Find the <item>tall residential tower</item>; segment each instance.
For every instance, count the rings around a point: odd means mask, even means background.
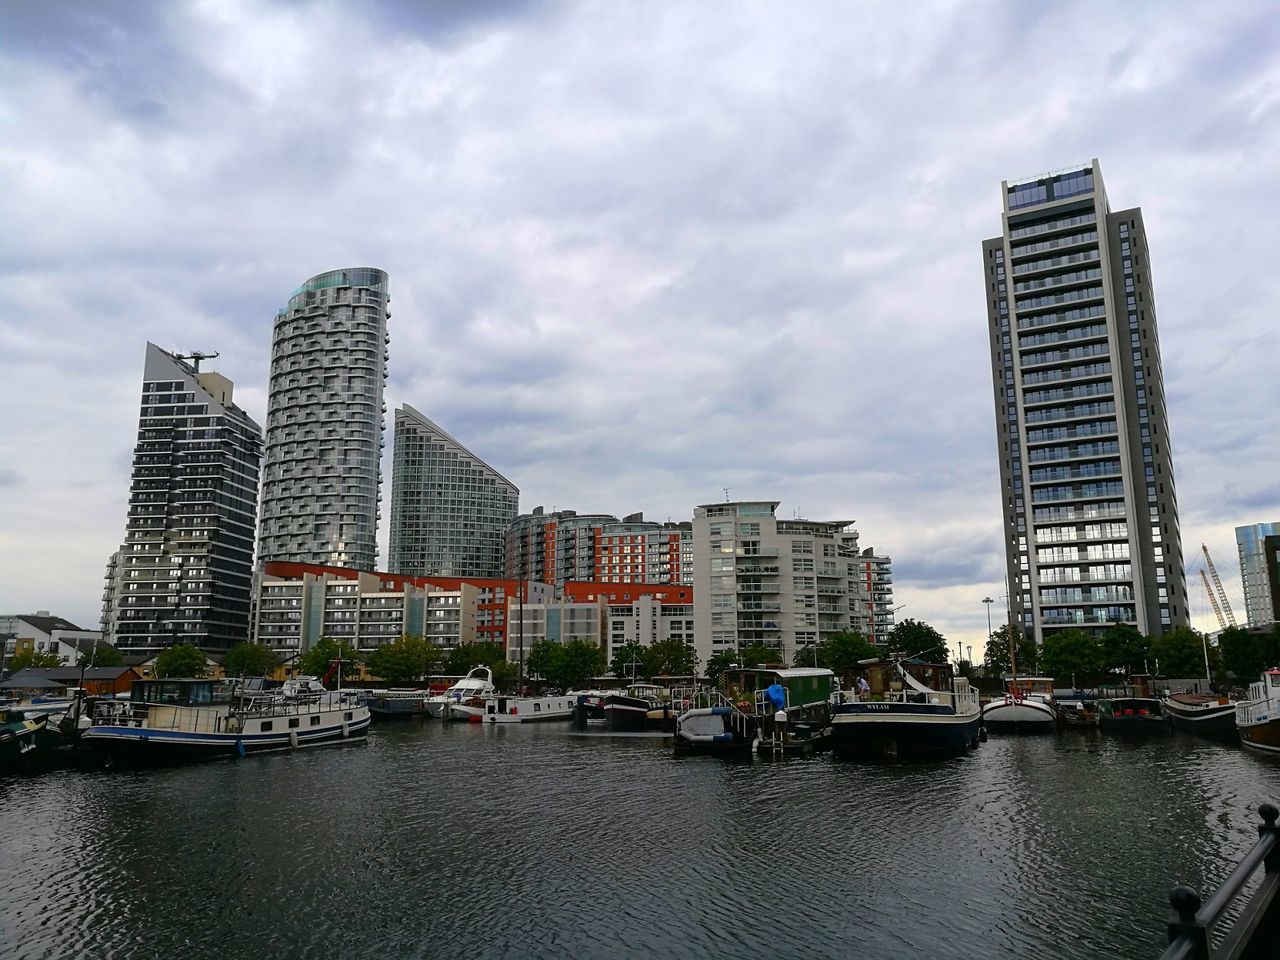
[[[518,488],[424,415],[406,404],[395,412],[390,543],[390,572],[418,576],[497,578],[503,573],[505,532],[518,513]]]
[[[1078,627],[1098,634],[1115,622],[1131,623],[1153,637],[1189,622],[1175,486],[1167,423],[1151,270],[1141,209],[1110,211],[1097,159],[1090,163],[1003,184],[1003,235],[983,242],[989,341],[992,361],[1011,618],[1040,642],[1051,631]]]
[[[154,652],[176,643],[190,643],[211,651],[225,650],[248,639],[255,510],[262,442],[261,428],[232,402],[233,382],[213,372],[207,372],[148,342],[125,540],[108,574],[113,586],[104,609],[104,631],[120,649]]]
[[[384,416],[383,391],[387,373],[388,274],[375,268],[353,268],[316,275],[297,289],[275,319],[269,389],[258,562],[291,561],[373,570],[376,565]]]
[[[1236,527],[1235,534],[1238,547],[1247,621],[1248,627],[1261,627],[1276,622],[1277,597],[1274,590],[1272,572],[1268,568],[1267,541],[1280,536],[1280,523],[1259,523],[1251,525]]]

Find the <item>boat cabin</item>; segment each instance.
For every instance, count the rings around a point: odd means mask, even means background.
[[[787,706],[800,706],[828,702],[837,687],[835,674],[830,669],[813,667],[798,667],[778,669],[735,669],[724,672],[722,683],[747,693],[755,693],[778,683],[787,690]]]
[[[1037,676],[1027,677],[1020,676],[1015,679],[1010,675],[1003,678],[1006,692],[1022,696],[1029,694],[1038,694],[1050,699],[1054,693],[1054,678]]]
[[[1112,699],[1102,699],[1097,702],[1097,709],[1099,714],[1104,717],[1120,719],[1125,719],[1153,717],[1160,717],[1164,715],[1163,707],[1159,701],[1151,698],[1135,697],[1121,697]]]
[[[882,698],[886,696],[895,696],[902,692],[904,683],[899,671],[899,662],[892,660],[881,660],[866,665],[866,674],[872,698]],[[953,673],[949,664],[938,664],[910,661],[901,661],[901,668],[925,686],[936,691],[950,691]]]
[[[215,681],[202,679],[164,679],[162,680],[138,680],[133,682],[130,692],[130,699],[132,703],[158,704],[195,707],[211,705],[214,701],[213,690]]]

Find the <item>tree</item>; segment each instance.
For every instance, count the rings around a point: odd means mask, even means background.
[[[586,640],[573,639],[563,643],[544,639],[535,642],[529,656],[526,667],[530,674],[540,676],[548,683],[563,690],[571,689],[603,671],[604,665],[603,653],[597,645]]]
[[[947,640],[936,629],[924,622],[908,618],[896,624],[888,636],[888,644],[891,649],[909,656],[944,663],[949,661],[949,646]]]
[[[1121,673],[1126,677],[1135,673],[1145,672],[1146,662],[1150,657],[1151,640],[1131,624],[1117,622],[1106,631],[1101,640],[1102,667],[1109,671]]]
[[[782,659],[778,650],[756,643],[739,650],[734,661],[742,668],[751,669],[770,664],[776,664]]]
[[[880,656],[878,650],[861,632],[853,630],[835,632],[824,638],[817,646],[817,661],[819,665],[831,670],[843,679],[848,679],[859,670],[859,661]],[[804,655],[798,655],[797,661],[804,660]],[[797,662],[797,666],[808,665]]]
[[[223,665],[224,673],[229,677],[266,677],[279,667],[279,661],[275,653],[263,645],[247,642],[243,642],[231,648],[224,659]]]
[[[1076,686],[1081,686],[1091,681],[1101,670],[1101,648],[1094,636],[1077,629],[1047,633],[1040,650],[1041,670],[1060,681],[1067,681]]]
[[[165,648],[157,657],[154,668],[154,677],[159,678],[199,678],[205,676],[207,668],[207,657],[201,649],[190,644],[184,643]]]
[[[334,661],[341,657],[343,674],[348,676],[357,672],[360,659],[358,651],[347,641],[342,641],[329,637],[320,637],[308,650],[299,657],[296,663],[296,674],[324,678],[328,673]]]
[[[123,656],[115,647],[108,644],[102,643],[89,650],[82,650],[77,660],[77,666],[86,667],[114,667],[123,666]]]
[[[420,636],[404,634],[395,640],[377,647],[366,658],[366,664],[372,673],[388,683],[398,684],[421,680],[437,669],[444,658],[438,646]]]
[[[1181,626],[1158,637],[1151,643],[1151,655],[1157,661],[1160,673],[1167,677],[1188,678],[1204,676],[1206,669],[1205,663],[1206,649],[1204,636],[1190,626]]]
[[[487,666],[492,670],[496,664],[507,661],[501,645],[493,643],[463,643],[450,650],[443,669],[448,675],[455,676],[464,675],[476,666]]]
[[[620,679],[624,678],[633,681],[649,678],[646,648],[640,644],[630,643],[616,649],[613,659],[610,664],[609,670],[614,676]]]
[[[63,666],[62,661],[56,654],[47,652],[29,649],[15,655],[10,662],[10,673],[15,674],[21,670],[29,667],[42,668],[49,668]]]
[[[737,662],[737,652],[733,650],[725,650],[713,655],[708,659],[705,672],[706,678],[711,684],[718,684],[723,672]]]
[[[669,638],[662,641],[657,641],[649,647],[646,653],[646,675],[651,678],[658,676],[688,676],[694,674],[697,666],[698,658],[694,649],[681,640]]]
[[[507,693],[514,691],[519,681],[519,668],[517,664],[506,661],[496,661],[489,665],[492,675],[492,681],[498,690]]]
[[[1254,683],[1265,670],[1280,664],[1280,624],[1276,624],[1270,633],[1256,632],[1240,627],[1229,627],[1220,633],[1217,641],[1223,668],[1240,684]]]
[[[1034,640],[1024,634],[1015,626],[1005,624],[993,632],[987,642],[984,657],[984,663],[988,676],[999,677],[1011,672],[1009,636],[1011,629],[1014,635],[1017,672],[1024,677],[1036,673],[1040,657],[1040,652]]]

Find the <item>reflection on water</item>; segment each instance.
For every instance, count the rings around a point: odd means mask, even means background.
[[[725,764],[713,758],[672,758],[669,738],[578,735],[561,726],[496,728],[427,722],[377,727],[364,744],[141,773],[59,774],[0,781],[0,957],[305,957],[309,956],[466,957],[972,957],[1028,950],[1053,958],[1152,958],[1162,950],[1168,890],[1177,881],[1201,887],[1219,882],[1254,840],[1257,804],[1280,798],[1280,766],[1240,750],[1180,736],[1129,742],[1083,731],[1030,739],[994,737],[968,758],[922,766],[866,766],[819,759]]]

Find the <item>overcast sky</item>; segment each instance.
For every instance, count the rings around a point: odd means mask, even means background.
[[[409,401],[519,485],[522,505],[678,520],[723,497],[781,500],[780,516],[856,520],[864,544],[893,556],[899,611],[979,648],[986,633],[984,596],[1004,596],[999,486],[980,241],[1000,233],[1000,182],[1099,158],[1113,209],[1141,205],[1148,227],[1189,587],[1196,626],[1216,627],[1198,580],[1199,543],[1208,542],[1243,621],[1233,526],[1280,519],[1280,397],[1276,319],[1280,293],[1280,20],[1274,3],[840,3],[234,2],[80,3],[11,1],[0,5],[0,402],[0,613],[47,610],[96,627],[105,559],[122,542],[145,343],[222,353],[213,366],[236,382],[236,400],[263,423],[273,315],[300,282],[327,269],[373,264],[391,274],[389,411]]]

